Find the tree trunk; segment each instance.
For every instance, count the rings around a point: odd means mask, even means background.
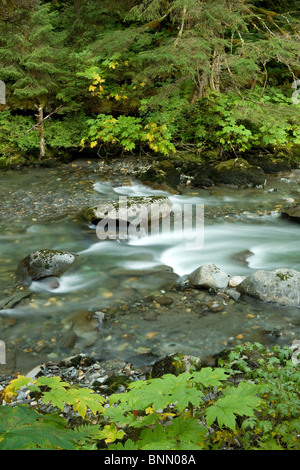
[[[212,91],[216,91],[219,92],[220,90],[220,80],[221,62],[221,58],[220,53],[216,50],[218,49],[214,49],[213,55],[211,63],[211,73],[209,79],[209,85]]]
[[[190,103],[192,105],[198,100],[202,98],[204,96],[208,86],[209,86],[209,77],[207,73],[203,72],[197,71],[194,78],[195,86],[193,94]]]
[[[45,156],[45,146],[44,127],[43,108],[41,104],[38,108],[38,128],[40,135],[40,150],[39,161],[41,161]]]

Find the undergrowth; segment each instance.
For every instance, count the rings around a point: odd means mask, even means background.
[[[257,343],[245,343],[219,356],[215,367],[202,367],[200,371],[193,369],[178,375],[166,374],[161,377],[135,381],[129,384],[127,391],[106,397],[88,388],[72,386],[58,377],[41,377],[34,380],[21,375],[14,379],[0,393],[0,450],[36,449],[99,450],[215,450],[222,449],[245,450],[300,450],[300,375],[299,364],[288,347],[281,348],[277,346],[269,349]],[[36,405],[20,405],[13,401],[21,387],[28,389]],[[72,407],[81,421],[79,425],[68,423],[63,412],[66,406]]]

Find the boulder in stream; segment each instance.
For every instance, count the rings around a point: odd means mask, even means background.
[[[230,160],[219,163],[215,166],[212,172],[212,179],[215,184],[224,184],[233,185],[239,187],[251,187],[264,186],[266,178],[264,171],[260,167],[251,165],[245,160],[241,158],[230,159]]]
[[[300,307],[300,272],[292,269],[278,269],[273,271],[260,270],[246,277],[236,288],[240,293],[258,300],[277,304],[283,306]]]
[[[149,185],[153,187],[153,184],[163,185],[161,189],[165,188],[168,191],[172,192],[172,189],[176,191],[178,186],[180,183],[181,176],[180,172],[173,163],[168,160],[164,160],[150,166],[147,170],[139,175],[140,180],[145,184]],[[159,187],[158,185],[154,187]]]
[[[188,280],[191,287],[203,289],[222,289],[227,287],[230,279],[229,275],[211,263],[206,264],[196,269],[188,276]]]
[[[32,253],[24,258],[18,265],[16,274],[17,280],[20,284],[26,285],[30,285],[32,281],[38,281],[48,277],[59,277],[67,271],[73,264],[78,256],[78,255],[65,251],[42,249]]]
[[[173,206],[168,197],[154,195],[156,196],[138,196],[130,197],[122,196],[116,201],[103,202],[96,207],[87,208],[80,214],[89,222],[97,226],[97,236],[101,239],[126,239],[131,236],[137,236],[146,235],[149,229],[155,226],[162,220],[170,215]]]
[[[291,219],[292,220],[296,222],[300,222],[300,202],[297,203],[291,206],[286,207],[281,210],[281,214],[283,218]]]

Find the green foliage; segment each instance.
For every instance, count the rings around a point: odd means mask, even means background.
[[[254,416],[254,411],[260,405],[261,401],[257,396],[257,387],[254,383],[241,383],[236,387],[227,387],[224,391],[224,397],[218,399],[215,404],[207,409],[206,414],[206,419],[209,426],[217,419],[219,427],[225,426],[233,430],[236,428],[236,415],[243,416]]]
[[[41,377],[33,382],[33,385],[29,386],[29,390],[35,394],[38,395],[44,387],[50,388],[50,391],[43,391],[42,396],[42,403],[50,403],[55,407],[61,410],[63,410],[66,404],[73,406],[74,410],[78,412],[81,417],[84,418],[88,408],[95,414],[103,411],[102,403],[106,402],[104,398],[94,393],[92,390],[83,388],[76,389],[74,388],[70,388],[69,384],[61,381],[60,377]]]
[[[88,119],[87,124],[89,127],[87,134],[87,139],[82,140],[83,146],[88,141],[91,149],[99,145],[100,147],[106,144],[112,144],[120,147],[126,151],[130,151],[136,148],[136,145],[141,145],[144,141],[152,149],[157,152],[167,155],[176,149],[170,140],[170,134],[165,125],[159,126],[155,123],[149,123],[143,126],[141,118],[137,118],[130,116],[120,116],[116,119],[111,115],[100,114],[94,119]]]
[[[44,106],[50,98],[58,92],[61,84],[63,61],[67,59],[66,50],[62,45],[64,37],[62,33],[54,30],[56,14],[51,12],[48,4],[42,4],[38,3],[33,10],[23,9],[23,18],[18,18],[18,22],[11,25],[10,21],[4,22],[0,45],[0,79],[7,81],[9,98],[12,102],[19,103],[21,108],[34,109],[34,105],[40,103]]]
[[[15,407],[0,407],[0,450],[24,450],[40,448],[45,449],[56,449],[60,448],[70,450],[75,449],[69,436],[74,434],[67,429],[66,421],[57,415],[51,414],[42,415],[36,409],[31,409],[24,405],[20,405]]]
[[[95,147],[99,143],[106,143],[117,144],[117,143],[127,151],[134,149],[136,141],[140,141],[142,132],[141,119],[128,116],[121,116],[117,119],[110,115],[99,114],[96,119],[90,119],[86,122],[89,125],[88,138],[91,142],[90,143],[91,148]]]
[[[45,117],[59,107],[59,114],[51,116],[51,124],[45,120],[45,144],[56,152],[60,148],[80,148],[80,142],[83,138],[88,148],[99,147],[105,152],[113,149],[137,153],[141,150],[168,156],[176,149],[208,151],[212,148],[222,152],[233,153],[245,152],[259,146],[271,149],[282,147],[288,149],[300,143],[299,105],[292,103],[292,81],[299,76],[299,16],[292,0],[288,2],[259,2],[239,1],[151,0],[137,2],[84,0],[76,2],[55,2],[11,0],[0,4],[0,79],[5,80],[7,87],[7,106],[0,107],[4,112],[11,111],[25,131],[16,134],[14,125],[9,128],[10,116],[7,119],[4,142],[0,144],[0,164],[22,162],[35,157],[38,147],[36,131],[25,134],[26,118],[30,129],[34,122],[37,105],[42,105]],[[74,122],[79,124],[77,133]],[[30,113],[24,116],[24,109]],[[70,132],[67,123],[71,123]]]
[[[0,133],[1,137],[0,144],[0,166],[10,165],[18,163],[24,163],[25,161],[26,153],[33,153],[39,148],[39,139],[36,132],[27,132],[34,124],[34,119],[30,116],[13,116],[10,111],[0,111]]]
[[[236,347],[225,361],[219,359],[219,365],[234,372],[237,376],[241,375],[259,386],[259,394],[262,399],[260,413],[243,422],[242,427],[245,433],[243,437],[246,446],[262,449],[299,449],[300,409],[300,372],[298,364],[294,364],[291,358],[291,350],[287,347],[281,347],[275,346],[269,349],[258,343],[248,343]]]
[[[257,92],[244,94],[230,93],[225,94],[211,93],[195,106],[193,110],[187,118],[187,123],[190,119],[194,119],[194,128],[181,131],[181,139],[196,142],[198,147],[215,148],[221,148],[226,151],[244,152],[254,147],[288,148],[294,144],[299,144],[300,140],[300,108],[292,104],[291,97],[285,95],[279,90],[270,87],[261,98]]]
[[[18,115],[14,114],[9,110],[4,111],[0,111],[0,166],[6,166],[29,162],[33,162],[39,150],[39,135],[35,127],[35,118],[31,115]],[[79,148],[83,135],[87,134],[86,116],[82,112],[75,115],[69,115],[61,118],[60,120],[56,119],[50,119],[45,121],[45,136],[47,144],[47,148],[48,155],[60,149],[66,149]]]
[[[0,448],[52,448],[73,449],[148,450],[189,450],[216,449],[234,445],[246,449],[298,449],[299,417],[300,412],[299,390],[300,372],[290,359],[291,351],[287,348],[268,350],[258,343],[246,344],[229,351],[226,359],[219,359],[219,368],[204,367],[199,371],[186,372],[179,375],[166,374],[160,378],[131,382],[126,393],[112,394],[108,400],[89,389],[72,387],[58,377],[41,377],[35,380],[21,376],[11,382],[1,393],[0,399],[10,402],[20,387],[27,387],[37,400],[37,411],[23,406],[0,407],[3,425],[0,430]],[[56,415],[55,410],[63,411],[66,405],[71,405],[86,422],[75,428],[68,427],[63,417]],[[42,404],[52,405],[53,413],[44,413],[41,409]],[[97,421],[92,424],[90,412]],[[234,383],[239,375],[238,386]]]

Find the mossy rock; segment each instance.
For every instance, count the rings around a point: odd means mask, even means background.
[[[130,236],[135,236],[140,237],[146,235],[150,228],[162,220],[170,215],[172,208],[172,202],[168,197],[156,195],[150,196],[135,196],[127,198],[121,201],[113,201],[100,203],[97,207],[92,207],[84,209],[80,212],[79,217],[92,224],[97,226],[96,232],[99,239],[113,239],[111,240],[121,239],[125,240]]]
[[[300,202],[288,207],[286,207],[281,210],[281,214],[283,218],[286,218],[299,223],[300,221]]]
[[[153,364],[151,374],[152,378],[157,378],[161,377],[165,374],[172,374],[176,376],[180,374],[185,372],[189,372],[201,369],[202,365],[201,361],[198,357],[187,355],[180,353],[170,355],[157,361]]]
[[[104,385],[108,387],[104,390],[107,395],[110,395],[114,393],[117,393],[120,388],[121,387],[125,387],[126,390],[128,386],[132,381],[133,380],[125,376],[119,375],[114,375],[108,378],[107,378],[103,384]],[[94,384],[94,386],[98,386],[97,381]]]
[[[67,271],[73,264],[79,255],[65,251],[42,249],[30,254],[19,263],[16,274],[17,282],[24,285],[30,285],[32,281],[38,281],[50,277],[59,277]]]
[[[277,156],[266,154],[257,154],[253,155],[247,156],[248,163],[254,166],[258,166],[267,174],[274,174],[286,171],[289,171],[295,166],[288,156]]]
[[[260,186],[265,184],[265,174],[263,170],[259,167],[250,165],[247,161],[241,158],[235,158],[217,164],[214,168],[211,175],[212,179],[215,184],[222,184],[233,185],[239,187],[253,187]]]
[[[153,165],[147,170],[139,175],[139,177],[142,182],[157,183],[161,184],[166,183],[172,188],[176,190],[180,182],[180,173],[171,161],[167,160],[162,161],[157,163]]]
[[[265,302],[273,303],[281,306],[296,307],[300,307],[299,294],[300,276],[300,272],[292,269],[285,269],[283,268],[272,271],[259,270],[245,278],[236,288],[240,294]]]

